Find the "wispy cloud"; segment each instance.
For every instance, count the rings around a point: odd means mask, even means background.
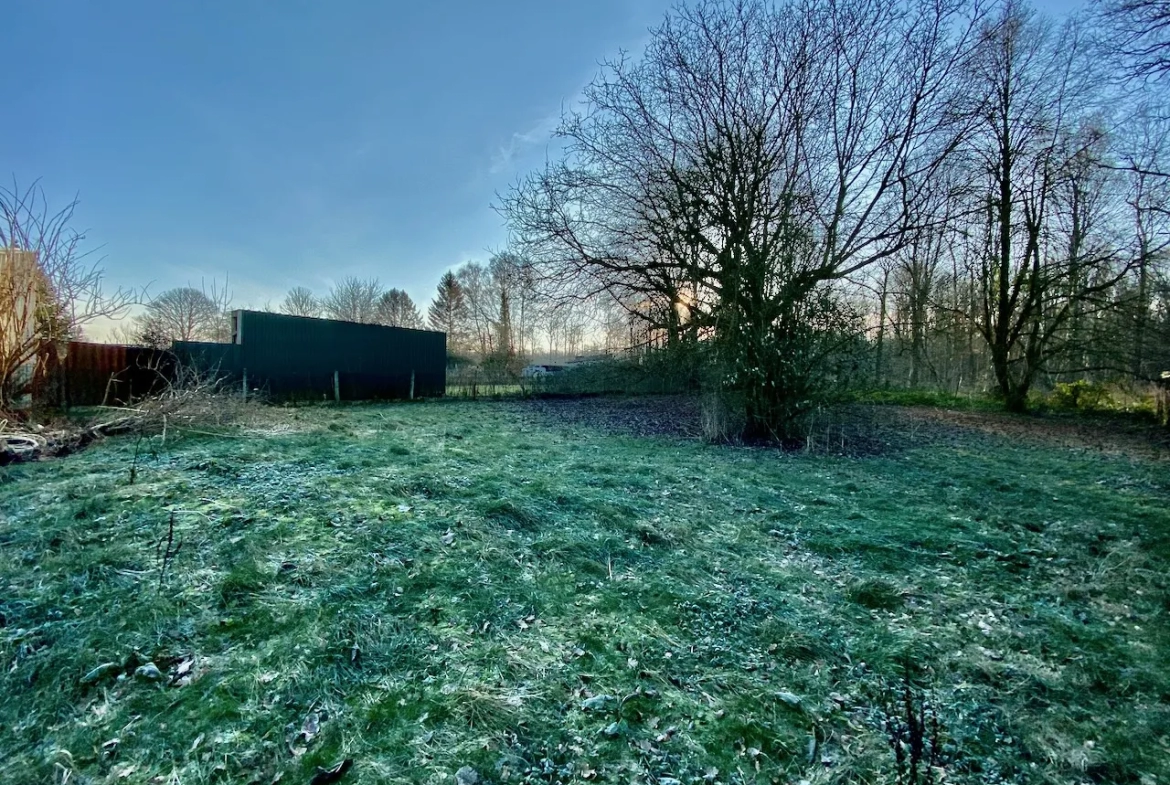
[[[561,113],[559,109],[557,112],[548,114],[526,130],[514,132],[506,145],[501,145],[493,155],[489,169],[489,174],[494,175],[505,173],[513,168],[518,158],[534,147],[547,143],[551,138],[561,119]]]

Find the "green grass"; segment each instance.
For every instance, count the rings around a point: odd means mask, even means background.
[[[1170,782],[1170,511],[1170,475],[1164,465],[971,437],[882,457],[852,459],[626,437],[540,425],[515,404],[449,403],[293,409],[303,431],[187,437],[142,450],[135,484],[128,483],[134,440],[111,440],[67,459],[5,469],[0,486],[0,781],[15,784],[57,782],[305,783],[317,767],[355,759],[345,782],[447,781],[464,765],[488,781],[893,782],[895,768],[882,721],[907,670],[942,722],[951,783]],[[173,509],[181,547],[164,574],[157,549]],[[162,682],[135,678],[134,669],[150,660],[165,674]],[[311,713],[319,719],[319,733],[301,734]]]
[[[964,410],[999,412],[1005,409],[1002,402],[987,394],[957,394],[931,389],[910,389],[888,388],[886,389],[872,389],[854,393],[847,398],[858,403],[903,406],[925,406]]]

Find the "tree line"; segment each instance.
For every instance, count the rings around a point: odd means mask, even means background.
[[[1061,380],[1151,380],[1170,367],[1170,295],[1166,86],[1169,25],[1166,0],[1110,0],[1056,23],[1016,0],[990,3],[929,0],[740,0],[679,6],[653,34],[643,54],[609,61],[559,127],[562,154],[500,197],[516,250],[530,260],[553,297],[610,299],[670,347],[701,346],[707,383],[742,413],[746,436],[784,438],[800,428],[802,417],[836,387],[849,382],[993,390],[1010,410],[1024,410],[1035,387]]]
[[[510,251],[493,254],[486,263],[470,261],[442,275],[424,315],[405,292],[393,289],[383,293],[375,279],[346,278],[321,298],[303,286],[290,289],[277,310],[286,314],[340,319],[446,332],[449,352],[457,361],[514,364],[535,356],[571,356],[590,349],[614,351],[628,347],[628,319],[620,310],[598,301],[574,302],[551,297],[532,262]]]
[[[385,288],[375,279],[345,278],[323,295],[298,286],[274,309],[285,313],[445,331],[452,355],[514,369],[524,358],[599,350],[678,357],[720,404],[740,413],[745,436],[786,439],[827,396],[849,384],[995,392],[1011,410],[1024,410],[1035,393],[1061,382],[1149,383],[1170,368],[1170,115],[1170,1],[1099,0],[1084,12],[1053,21],[1018,0],[728,0],[701,0],[671,10],[641,53],[610,60],[561,119],[557,156],[499,196],[496,204],[510,231],[509,249],[445,273],[424,313],[401,288]],[[136,292],[101,293],[99,266],[85,264],[65,212],[48,211],[39,190],[0,190],[5,247],[35,251],[46,274],[19,284],[45,291],[37,311],[25,306],[21,350],[0,358],[0,385],[11,398],[19,358],[135,301]],[[229,293],[215,286],[171,289],[148,301],[126,338],[145,343],[230,339]],[[13,302],[35,302],[10,280]]]
[[[485,263],[470,261],[443,274],[424,312],[402,288],[384,288],[377,278],[345,277],[321,295],[304,286],[291,287],[278,304],[266,304],[260,309],[292,315],[446,332],[453,361],[507,365],[515,370],[517,363],[536,356],[572,356],[588,350],[616,351],[629,347],[629,320],[621,310],[601,301],[569,302],[550,297],[532,264],[515,254],[499,251]],[[150,298],[120,337],[130,342],[166,348],[174,341],[230,341],[232,298],[227,286],[211,285],[175,287]]]

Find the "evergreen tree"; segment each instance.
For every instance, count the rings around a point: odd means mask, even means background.
[[[464,290],[454,273],[449,271],[441,279],[438,285],[436,294],[428,310],[428,319],[432,329],[447,333],[448,351],[462,349],[465,343],[469,310]]]

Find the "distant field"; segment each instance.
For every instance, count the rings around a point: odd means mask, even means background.
[[[1025,418],[894,414],[867,450],[833,456],[834,432],[805,453],[707,445],[658,424],[646,403],[450,402],[271,410],[271,427],[148,440],[112,439],[72,457],[0,470],[0,777],[3,783],[309,783],[317,769],[354,761],[340,782],[454,781],[457,770],[471,766],[481,782],[895,783],[898,743],[920,719],[937,782],[1170,783],[1170,470],[1157,451],[1128,450],[1125,441],[1054,437]],[[844,452],[861,437],[841,429]]]

